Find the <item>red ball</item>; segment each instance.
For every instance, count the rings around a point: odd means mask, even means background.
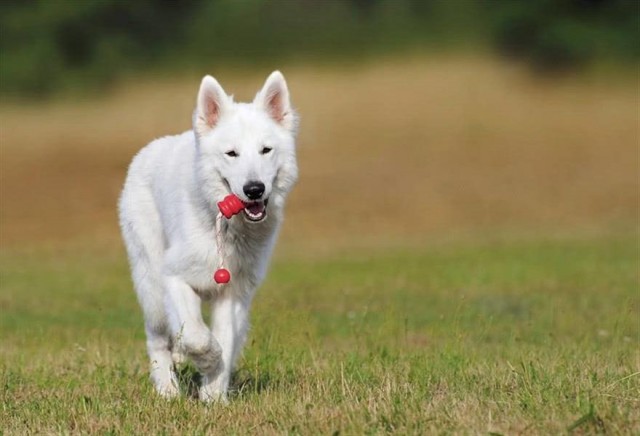
[[[214,279],[216,283],[221,284],[225,284],[229,282],[231,277],[230,272],[226,269],[222,268],[217,270],[214,274]]]

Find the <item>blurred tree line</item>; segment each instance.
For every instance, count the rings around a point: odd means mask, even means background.
[[[64,89],[108,84],[120,75],[145,69],[183,69],[190,66],[214,66],[218,63],[252,64],[277,60],[358,59],[365,56],[405,49],[444,49],[457,46],[488,46],[506,55],[522,58],[541,69],[561,69],[582,67],[597,59],[637,62],[639,53],[638,16],[639,0],[135,0],[2,0],[0,6],[0,93],[26,97],[42,97]]]

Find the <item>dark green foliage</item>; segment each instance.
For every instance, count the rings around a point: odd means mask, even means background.
[[[176,2],[164,0],[143,0],[132,2],[123,2],[118,0],[56,1],[5,2],[0,3],[1,55],[0,72],[1,76],[0,89],[2,93],[24,94],[38,96],[49,93],[59,88],[88,84],[107,83],[126,70],[140,67],[159,58],[183,41],[187,25],[196,9],[197,2],[192,0]]]
[[[639,3],[634,0],[511,0],[500,2],[487,0],[484,7],[490,12],[493,44],[503,54],[527,59],[536,67],[547,70],[579,67],[587,64],[597,57],[627,60],[637,59],[640,52],[638,21]]]
[[[488,41],[504,53],[528,59],[534,65],[548,69],[581,66],[598,57],[617,59],[638,59],[638,3],[633,0],[506,0],[502,1],[444,0],[347,0],[343,1],[283,0],[182,0],[142,0],[131,2],[116,0],[33,0],[29,1],[5,1],[0,3],[0,93],[26,97],[40,97],[65,89],[108,84],[120,75],[145,69],[164,69],[191,66],[202,68],[230,62],[250,65],[268,60],[357,59],[374,54],[412,48],[422,49],[455,45],[478,46]]]

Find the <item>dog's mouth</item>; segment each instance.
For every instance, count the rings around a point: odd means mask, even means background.
[[[267,215],[268,198],[263,201],[244,202],[245,207],[244,210],[245,218],[252,222],[259,222],[265,219]]]

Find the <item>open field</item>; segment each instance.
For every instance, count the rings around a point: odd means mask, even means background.
[[[2,403],[0,419],[7,434],[89,432],[136,434],[217,432],[222,433],[371,433],[496,432],[508,434],[559,434],[585,416],[579,432],[621,434],[640,431],[639,382],[637,245],[630,239],[608,238],[604,240],[544,241],[501,245],[454,246],[314,261],[279,261],[259,294],[253,312],[253,330],[235,382],[236,392],[229,406],[208,408],[191,399],[167,403],[156,398],[148,382],[143,330],[134,296],[130,290],[127,267],[121,256],[62,254],[55,259],[44,256],[2,257]]]
[[[235,392],[229,405],[208,407],[188,399],[167,403],[155,398],[148,381],[142,318],[133,294],[116,224],[115,203],[131,155],[152,138],[188,129],[200,73],[178,78],[132,79],[108,95],[89,100],[0,107],[0,370],[2,374],[0,429],[3,433],[323,433],[461,433],[556,434],[566,432],[640,434],[640,291],[638,228],[638,103],[635,77],[535,79],[513,66],[481,58],[439,58],[390,61],[346,69],[293,66],[284,70],[302,119],[299,155],[302,176],[288,206],[287,219],[272,271],[252,307],[253,328],[235,380]],[[223,86],[240,100],[250,99],[268,71],[246,74],[213,70]],[[184,369],[184,391],[194,376],[188,367]]]
[[[547,81],[531,78],[519,69],[488,60],[447,58],[366,65],[348,70],[294,67],[284,70],[302,119],[299,146],[301,180],[291,199],[283,241],[288,248],[312,243],[332,249],[340,242],[348,248],[371,241],[414,241],[424,236],[511,230],[538,233],[611,229],[638,222],[637,102],[634,78],[592,79]],[[0,237],[5,246],[28,240],[57,242],[82,237],[118,242],[114,207],[127,165],[134,153],[153,138],[188,130],[201,74],[181,79],[132,81],[105,98],[82,102],[0,108],[1,131],[0,190],[4,207],[0,211]],[[227,91],[242,100],[251,99],[269,71],[239,77],[231,71],[214,71]]]

